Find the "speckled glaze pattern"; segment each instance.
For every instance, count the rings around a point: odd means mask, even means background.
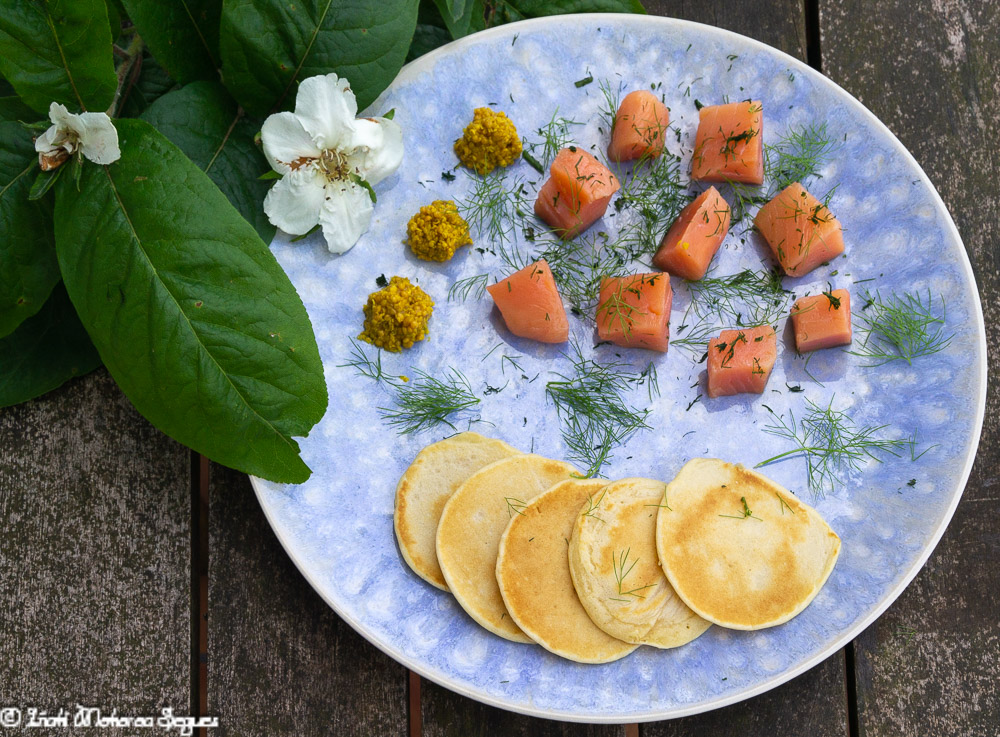
[[[524,713],[570,720],[604,722],[663,719],[715,708],[772,688],[828,656],[888,607],[919,569],[944,530],[967,480],[982,424],[985,390],[985,335],[977,291],[965,251],[945,207],[918,165],[886,128],[844,91],[791,57],[727,31],[669,19],[607,15],[552,18],[515,24],[454,43],[409,65],[369,111],[378,114],[394,108],[407,150],[398,174],[379,185],[374,223],[355,248],[341,257],[330,255],[317,235],[294,244],[280,234],[271,247],[301,294],[315,327],[330,393],[330,410],[301,448],[314,476],[301,486],[284,486],[254,479],[259,499],[277,535],[309,581],[341,616],[379,648],[422,675],[475,699]],[[565,347],[536,344],[509,335],[488,299],[448,303],[447,290],[455,279],[495,269],[496,260],[465,248],[447,265],[417,261],[402,243],[408,217],[436,198],[459,199],[468,193],[472,180],[459,170],[451,183],[440,176],[456,164],[451,146],[475,107],[498,102],[527,138],[555,112],[586,124],[576,129],[579,145],[605,147],[598,114],[602,99],[597,82],[578,88],[572,83],[589,75],[634,89],[658,84],[681,136],[667,145],[688,164],[697,121],[695,98],[707,104],[750,97],[764,101],[764,141],[774,143],[789,127],[824,120],[841,147],[813,189],[820,196],[837,184],[830,206],[844,226],[847,256],[785,285],[800,294],[832,284],[852,289],[928,291],[946,301],[950,347],[931,357],[869,369],[839,349],[818,352],[809,363],[810,381],[787,329],[780,333],[779,356],[765,395],[691,401],[704,391],[704,365],[676,348],[663,355],[605,347],[594,349],[593,325],[570,315],[572,336],[600,361],[618,354],[638,368],[655,360],[662,395],[652,403],[651,430],[638,433],[605,467],[607,477],[648,476],[669,480],[690,457],[710,456],[751,465],[790,448],[785,440],[763,433],[767,405],[780,414],[803,408],[805,398],[849,410],[859,424],[888,424],[891,438],[916,434],[924,456],[871,464],[819,498],[807,489],[805,463],[798,458],[767,467],[765,473],[816,506],[843,541],[841,556],[827,584],[806,611],[785,625],[753,633],[713,628],[689,645],[668,652],[644,647],[618,662],[596,666],[567,662],[538,647],[509,642],[478,628],[449,595],[426,584],[405,566],[394,541],[392,520],[395,483],[420,448],[451,431],[399,436],[380,419],[378,408],[391,404],[390,393],[343,365],[362,323],[362,307],[379,274],[407,276],[436,300],[430,338],[404,354],[382,356],[388,373],[409,375],[460,368],[480,395],[489,386],[506,388],[483,398],[477,431],[554,458],[566,458],[558,421],[543,392],[548,374],[568,369]],[[737,228],[715,258],[716,276],[771,263],[767,248],[755,234],[741,243]],[[690,301],[686,288],[675,279],[675,322]],[[523,161],[511,170],[527,178],[532,195],[542,179]],[[530,382],[502,362],[502,356],[516,356]],[[614,233],[614,217],[594,227]],[[640,387],[634,401],[649,401]]]

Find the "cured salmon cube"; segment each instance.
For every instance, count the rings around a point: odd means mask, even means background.
[[[719,337],[711,339],[709,343],[707,366],[708,377],[707,388],[710,397],[726,396],[742,393],[763,393],[776,359],[776,333],[771,325],[757,327],[735,330],[723,330]]]
[[[569,331],[567,316],[552,273],[546,261],[542,259],[516,272],[510,276],[487,288],[511,333],[518,336],[546,343],[561,343],[568,340]]]
[[[669,123],[669,111],[660,99],[647,90],[638,90],[629,93],[621,102],[615,117],[611,139],[608,149],[608,156],[611,161],[619,162],[638,159],[642,157],[658,157],[664,149],[666,129]]]
[[[576,146],[561,149],[550,167],[550,177],[540,189],[535,205],[535,214],[550,226],[563,239],[573,238],[603,216],[612,196],[620,187],[617,178],[591,154]]]
[[[760,209],[754,219],[755,227],[765,239],[785,273],[791,276],[801,276],[844,252],[844,245],[841,225],[826,206],[806,191],[802,185],[796,182],[791,184]]]
[[[731,218],[731,207],[714,187],[710,187],[683,209],[664,237],[660,247],[653,259],[654,266],[671,274],[690,280],[699,280],[705,276],[711,261],[727,234]]]
[[[668,350],[669,336],[669,320],[672,303],[672,291],[668,275],[660,273],[647,273],[602,279],[596,319],[600,340],[610,341],[620,346],[642,348],[664,352]]]
[[[763,117],[761,101],[745,101],[701,108],[692,161],[692,180],[719,182],[737,182],[758,185],[763,184],[764,172],[764,160],[762,130]]]
[[[797,351],[801,353],[835,346],[851,344],[852,338],[852,329],[849,292],[844,289],[837,289],[815,296],[803,297],[796,302],[791,311],[791,316]]]

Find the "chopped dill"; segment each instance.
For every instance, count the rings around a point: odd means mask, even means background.
[[[489,274],[478,274],[473,276],[460,279],[454,282],[449,289],[447,296],[448,301],[458,300],[465,301],[471,297],[478,300],[484,297],[489,279]]]
[[[743,519],[752,518],[759,521],[763,521],[762,519],[754,515],[749,507],[745,496],[741,496],[741,501],[743,508],[742,512],[737,515],[730,515],[720,514],[717,516],[721,517],[737,519]]]
[[[788,421],[765,405],[774,422],[763,428],[765,432],[791,441],[796,447],[757,463],[755,469],[791,457],[805,458],[809,488],[817,495],[828,489],[832,491],[838,483],[843,483],[842,475],[851,471],[859,472],[869,460],[881,463],[883,454],[899,457],[903,448],[915,448],[915,436],[908,439],[887,439],[879,435],[888,425],[858,426],[845,411],[833,409],[833,396],[825,407],[806,399],[807,409],[798,422],[790,409]]]
[[[593,82],[594,78],[592,74],[588,74],[586,77],[576,81],[574,84],[576,88],[581,88]]]
[[[583,477],[594,477],[609,459],[613,449],[623,444],[637,431],[650,428],[646,421],[650,410],[637,408],[626,402],[625,393],[641,381],[649,380],[649,375],[629,370],[629,365],[619,362],[600,363],[584,357],[579,346],[572,344],[574,355],[568,356],[573,363],[572,375],[555,374],[559,379],[547,382],[546,395],[554,404],[561,423],[563,439],[567,445],[569,458],[588,467]]]
[[[658,248],[663,234],[691,198],[681,180],[680,157],[664,152],[658,157],[643,156],[635,164],[628,176],[619,176],[621,187],[614,205],[617,212],[630,216],[630,222],[619,230],[618,250],[625,252],[631,260],[653,254]]]
[[[620,597],[630,596],[641,599],[645,597],[638,592],[654,586],[656,584],[650,584],[633,588],[624,591],[625,586],[624,581],[634,568],[638,562],[638,558],[629,562],[630,547],[619,553],[612,553],[613,570],[617,583],[618,593]],[[613,599],[619,601],[629,601],[626,599]]]
[[[387,279],[384,274],[379,275],[381,276],[376,277],[375,284],[380,288],[387,287],[389,283]]]
[[[537,171],[542,174],[544,174],[545,168],[528,150],[522,150],[522,158]]]
[[[853,350],[846,352],[870,361],[865,366],[872,367],[898,360],[904,360],[909,364],[916,358],[934,354],[944,350],[950,343],[955,334],[944,335],[945,303],[942,296],[940,317],[934,313],[932,296],[928,290],[926,300],[917,293],[892,294],[886,299],[877,292],[864,292],[866,303],[861,310],[855,313],[860,339],[856,339]]]

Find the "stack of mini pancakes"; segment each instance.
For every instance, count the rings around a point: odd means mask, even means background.
[[[665,649],[682,645],[700,636],[712,624],[740,630],[755,630],[784,623],[804,609],[826,581],[839,555],[840,540],[816,511],[783,488],[754,471],[715,459],[691,459],[670,483],[640,477],[617,480],[585,479],[569,464],[521,452],[503,442],[467,431],[422,449],[397,485],[394,528],[403,558],[422,579],[453,594],[468,614],[489,631],[515,642],[536,643],[565,658],[584,663],[606,663],[625,656],[641,644]]]

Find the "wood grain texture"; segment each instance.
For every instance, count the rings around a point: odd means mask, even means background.
[[[423,737],[495,737],[501,735],[505,737],[626,737],[625,727],[618,725],[589,725],[556,721],[529,717],[488,706],[458,695],[424,679],[422,688]]]
[[[208,714],[220,717],[220,728],[211,734],[250,736],[404,735],[407,730],[407,671],[367,643],[332,611],[299,573],[269,527],[246,476],[214,464],[211,469],[209,520],[208,653]]]
[[[155,430],[138,415],[103,368],[34,401],[0,411],[0,583],[0,706],[34,706],[56,714],[61,707],[73,711],[78,703],[132,716],[156,714],[166,705],[179,714],[191,714],[190,452]]]
[[[989,388],[985,424],[974,471],[951,525],[927,565],[895,604],[856,641],[858,712],[860,735],[996,735],[1000,729],[1000,485],[1000,392],[995,381],[1000,362],[996,347],[1000,341],[1000,189],[995,181],[1000,162],[996,133],[1000,128],[1000,3],[956,0],[866,2],[847,0],[819,6],[824,72],[860,99],[900,137],[924,168],[948,205],[970,254],[983,301],[993,383]]]

